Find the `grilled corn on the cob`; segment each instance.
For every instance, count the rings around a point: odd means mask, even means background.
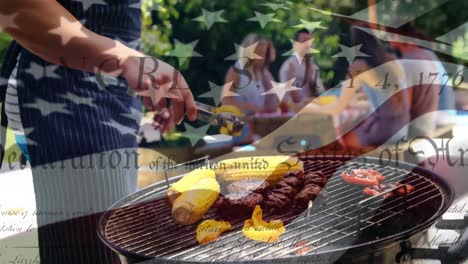
[[[172,209],[172,214],[174,219],[177,223],[187,225],[192,224],[200,220],[203,216],[210,208],[217,199],[220,192],[220,186],[215,178],[207,177],[208,178],[203,178],[196,183],[188,190],[184,191],[174,202]]]
[[[195,184],[199,181],[204,178],[210,178],[215,179],[216,177],[214,171],[210,169],[204,168],[198,168],[185,175],[185,176],[171,186],[168,191],[168,199],[171,204],[175,203],[174,202],[183,192],[191,190]]]
[[[226,182],[231,182],[243,180],[250,180],[254,179],[259,180],[265,180],[273,184],[277,183],[282,180],[287,173],[294,171],[303,171],[303,163],[297,157],[281,156],[262,156],[264,157],[230,159],[220,162],[215,171],[219,180]],[[263,166],[258,164],[256,165],[253,164],[253,159],[263,161]]]

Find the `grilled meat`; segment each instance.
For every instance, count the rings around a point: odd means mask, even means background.
[[[236,193],[244,191],[251,192],[255,192],[261,194],[266,194],[270,186],[271,185],[267,182],[262,180],[241,180],[243,181],[239,181],[231,183],[226,186],[227,191],[230,193]]]
[[[321,187],[314,184],[309,184],[304,187],[294,198],[294,205],[299,208],[307,208],[309,201],[313,201],[320,193],[322,189]]]
[[[297,194],[298,190],[290,186],[284,186],[284,187],[272,189],[271,194],[281,194],[287,196],[288,198],[292,198]]]
[[[318,171],[316,172],[306,173],[303,177],[303,181],[304,185],[306,185],[313,184],[318,186],[323,187],[325,186],[328,180],[324,173],[322,171]]]
[[[294,170],[296,171],[292,171],[286,174],[285,178],[293,177],[299,179],[303,178],[304,172],[303,170]]]
[[[292,205],[293,200],[297,193],[301,190],[302,184],[301,180],[297,174],[293,174],[286,177],[272,188],[265,197],[264,206],[266,210],[274,212],[278,212],[284,210],[288,208]]]
[[[226,195],[219,198],[215,205],[219,214],[223,217],[228,219],[243,218],[250,216],[255,208],[256,205],[262,204],[264,199],[262,195],[254,192],[242,191],[235,193]]]
[[[300,190],[302,187],[302,183],[300,179],[293,177],[289,177],[287,178],[286,178],[275,186],[278,187],[284,187],[289,186],[297,190]]]
[[[308,206],[309,201],[314,200],[320,193],[327,182],[327,178],[322,171],[312,172],[304,174],[301,170],[288,172],[282,180],[275,184],[260,180],[243,180],[230,183],[226,187],[231,194],[223,197],[220,197],[216,205],[219,214],[225,218],[229,219],[246,217],[254,211],[255,205],[261,205],[266,211],[278,213],[287,210],[292,207],[304,208]]]

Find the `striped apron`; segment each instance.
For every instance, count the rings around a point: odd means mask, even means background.
[[[6,89],[5,110],[11,128],[14,132],[19,146],[31,164],[37,208],[36,212],[38,224],[39,242],[41,263],[116,263],[116,256],[102,244],[97,235],[97,222],[101,213],[119,199],[136,190],[137,170],[136,136],[141,116],[141,101],[130,95],[127,83],[121,78],[101,78],[93,74],[51,64],[34,55],[25,49],[21,49]],[[131,48],[138,48],[140,39],[140,0],[71,0],[59,2],[89,29],[94,32],[122,42]]]

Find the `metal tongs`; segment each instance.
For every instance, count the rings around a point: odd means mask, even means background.
[[[245,124],[239,117],[229,112],[215,113],[215,107],[211,106],[198,102],[196,102],[198,113],[198,119],[202,121],[206,122],[215,126],[226,127],[232,127],[232,129],[228,129],[231,135],[241,133]]]

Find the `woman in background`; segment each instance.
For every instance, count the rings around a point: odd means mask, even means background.
[[[240,96],[222,96],[222,105],[232,105],[238,107],[244,114],[249,115],[262,112],[273,112],[277,110],[278,104],[278,99],[274,94],[262,95],[271,88],[271,81],[274,80],[272,75],[268,68],[275,56],[272,46],[271,41],[261,38],[255,34],[249,34],[244,39],[240,45],[245,48],[255,44],[254,56],[248,56],[252,54],[239,54],[239,58],[249,58],[247,62],[243,66],[239,60],[229,69],[225,79],[225,83],[233,83],[232,87],[226,86],[222,94],[227,94],[229,91],[238,94]],[[244,144],[253,142],[253,134],[250,128],[246,126],[241,136],[234,139],[235,143],[240,143]],[[251,57],[256,57],[256,59],[251,59]]]
[[[396,61],[394,56],[386,52],[380,42],[373,36],[357,29],[353,29],[352,34],[352,46],[363,44],[361,51],[369,56],[356,59],[350,66],[348,72],[352,78],[348,79],[342,83],[341,94],[335,103],[328,105],[320,105],[313,103],[308,104],[303,110],[307,112],[321,113],[335,115],[341,114],[349,106],[351,101],[358,90],[361,89],[368,98],[369,104],[357,105],[350,105],[353,107],[368,107],[371,113],[366,119],[361,122],[357,121],[351,126],[347,127],[341,127],[342,143],[349,148],[358,148],[368,146],[377,146],[387,142],[396,141],[402,137],[407,135],[407,129],[406,125],[410,122],[409,103],[407,92],[401,90],[406,87],[405,75],[401,64]]]

